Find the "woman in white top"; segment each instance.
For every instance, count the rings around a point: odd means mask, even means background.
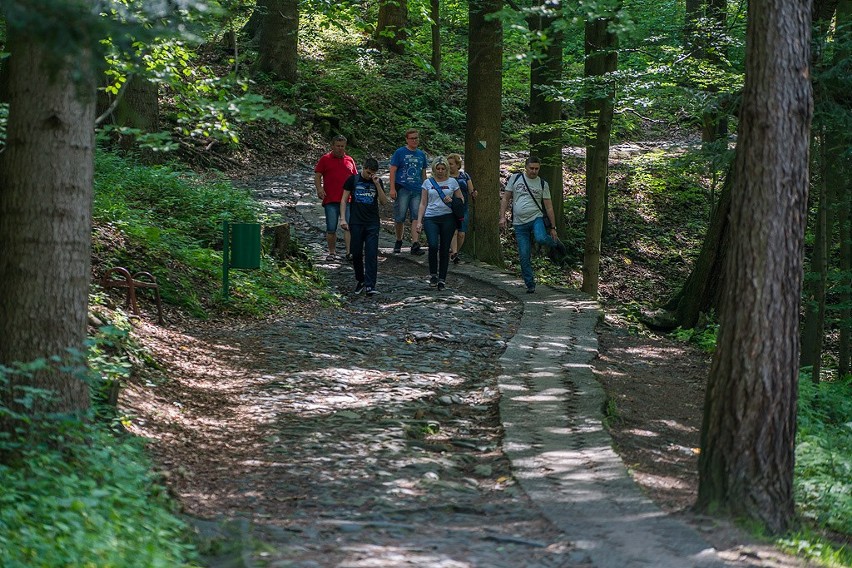
[[[455,179],[449,176],[449,165],[446,157],[438,156],[431,162],[432,176],[423,182],[421,193],[421,200],[417,219],[418,231],[425,230],[429,247],[428,257],[430,274],[430,286],[444,290],[448,270],[451,242],[456,230],[456,220],[450,207],[453,196],[464,199],[458,183]]]

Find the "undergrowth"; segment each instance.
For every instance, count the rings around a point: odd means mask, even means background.
[[[120,344],[125,341],[120,325],[116,327],[105,326],[89,341],[88,366],[80,363],[83,354],[71,354],[63,360],[56,358],[0,368],[0,387],[15,390],[17,407],[13,409],[0,402],[0,420],[5,426],[0,436],[0,553],[0,567],[17,568],[75,566],[140,568],[194,566],[197,555],[187,528],[175,513],[174,505],[153,473],[141,440],[120,434],[105,395],[112,382],[127,377],[130,366]],[[11,385],[39,372],[60,372],[70,375],[66,380],[87,381],[92,395],[92,409],[83,417],[38,412],[38,404],[51,396],[49,391]]]
[[[247,190],[238,189],[222,177],[202,177],[176,165],[146,166],[114,153],[99,151],[96,158],[93,248],[94,271],[98,274],[113,266],[123,266],[132,272],[149,271],[157,278],[164,302],[184,308],[197,317],[207,317],[213,310],[235,315],[260,315],[272,313],[288,298],[323,297],[324,277],[307,262],[296,257],[279,264],[264,253],[260,268],[252,271],[229,271],[230,293],[227,300],[222,296],[222,267],[223,221],[270,224],[275,221],[262,214],[260,207]]]

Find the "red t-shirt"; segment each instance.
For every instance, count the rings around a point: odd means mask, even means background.
[[[343,194],[343,184],[350,176],[357,173],[356,165],[353,159],[349,156],[345,154],[342,158],[337,158],[330,152],[321,157],[315,168],[315,173],[322,174],[323,185],[326,195],[323,201],[323,205],[335,202],[340,202]]]

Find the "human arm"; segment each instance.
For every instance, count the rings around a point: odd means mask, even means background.
[[[551,199],[546,199],[546,198],[541,201],[543,201],[545,210],[548,217],[551,223],[551,227],[550,231],[555,239],[557,234],[555,218],[555,214],[553,208]]]
[[[468,176],[467,180],[466,181],[468,189],[468,193],[471,198],[471,199],[475,199],[477,195],[477,193],[474,185],[472,179]]]
[[[314,181],[317,195],[321,200],[325,200],[325,193],[322,182],[322,173],[316,171],[315,174]]]
[[[345,231],[349,231],[349,226],[346,220],[347,218],[347,208],[351,192],[350,190],[344,189],[340,203],[340,219],[339,224],[341,228]]]
[[[499,219],[499,223],[498,224],[501,229],[506,227],[507,222],[506,217],[506,213],[509,206],[511,202],[513,197],[513,193],[507,190],[506,192],[505,190],[501,199]]]
[[[386,194],[385,195],[383,184],[380,178],[376,175],[374,175],[373,180],[376,186],[378,202],[382,205],[386,205],[388,201]]]
[[[417,219],[418,227],[417,232],[422,231],[423,227],[423,221],[428,200],[428,191],[425,187],[421,189],[421,198],[418,213]]]
[[[391,165],[389,169],[390,198],[394,201],[397,197],[397,191],[395,181],[396,173],[399,166]]]

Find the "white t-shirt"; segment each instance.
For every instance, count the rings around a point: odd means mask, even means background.
[[[444,199],[435,188],[431,177],[423,182],[422,188],[428,191],[428,199],[424,217],[434,217],[453,213],[450,206],[442,200]],[[445,195],[452,195],[455,191],[460,189],[458,182],[455,178],[449,177],[448,179],[438,183]]]
[[[542,199],[551,199],[548,183],[538,176],[532,180],[523,173],[514,174],[509,178],[505,190],[513,193],[513,225],[518,225],[528,223],[539,217],[543,217],[542,209],[546,210]]]

